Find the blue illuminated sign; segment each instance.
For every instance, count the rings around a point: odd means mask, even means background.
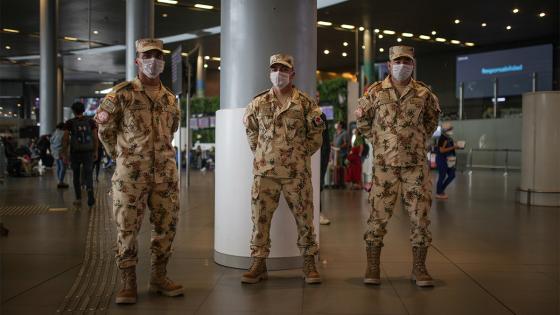
[[[486,75],[490,75],[498,73],[503,73],[519,71],[523,71],[523,65],[521,64],[519,65],[510,65],[501,67],[493,68],[483,68],[481,69],[481,73]]]

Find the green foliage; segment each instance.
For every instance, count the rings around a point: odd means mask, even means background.
[[[206,129],[202,129],[194,130],[192,132],[192,143],[199,141],[202,143],[215,143],[215,128],[204,128]]]
[[[219,101],[219,97],[192,97],[191,100],[191,111],[190,113],[191,117],[200,115],[205,116],[215,116],[216,111],[219,110],[220,105]],[[215,128],[206,128],[204,129],[192,130],[192,143],[199,141],[203,143],[215,143]],[[181,100],[181,114],[182,126],[186,126],[186,99]]]
[[[334,110],[334,123],[329,123],[329,133],[331,136],[331,140],[334,133],[334,124],[336,121],[340,121],[347,122],[347,87],[348,81],[343,78],[337,78],[335,79],[325,80],[318,83],[317,88],[320,94],[320,100],[322,104],[327,105],[332,105]]]

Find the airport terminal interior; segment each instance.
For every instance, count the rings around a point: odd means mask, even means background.
[[[560,36],[560,0],[447,1],[305,0],[0,0],[0,314],[494,314],[560,315]],[[280,196],[277,210],[273,201],[276,192]],[[270,253],[265,241],[270,233]]]

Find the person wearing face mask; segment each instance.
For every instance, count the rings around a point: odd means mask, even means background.
[[[430,222],[428,215],[431,204],[431,178],[426,157],[427,149],[426,145],[437,126],[440,112],[438,99],[425,84],[412,78],[415,63],[414,48],[406,46],[392,46],[389,51],[389,75],[382,81],[374,83],[360,99],[356,110],[357,126],[361,133],[371,141],[375,154],[373,170],[373,185],[369,194],[369,200],[372,206],[371,212],[367,222],[368,227],[364,237],[366,244],[367,263],[364,284],[380,284],[380,255],[387,224],[395,210],[396,198],[401,198],[403,206],[409,215],[411,223],[411,239],[413,256],[412,279],[420,287],[433,286],[433,280],[426,268],[425,261],[432,238],[428,227]]]
[[[140,39],[136,41],[138,75],[134,80],[117,84],[103,100],[95,115],[100,140],[109,156],[116,161],[116,168],[112,178],[113,212],[117,227],[117,263],[120,270],[123,286],[116,296],[116,304],[128,304],[135,303],[137,298],[136,267],[138,260],[138,245],[137,238],[146,209],[150,211],[150,222],[153,226],[151,237],[151,275],[149,283],[149,291],[169,296],[183,295],[183,287],[168,278],[166,269],[170,256],[178,219],[179,205],[178,176],[172,139],[179,126],[180,112],[174,94],[161,83],[159,76],[164,69],[163,50],[163,41],[156,39]]]
[[[442,132],[438,140],[438,147],[436,155],[436,163],[438,171],[438,177],[436,195],[436,199],[449,199],[445,191],[446,187],[452,182],[455,177],[456,161],[456,155],[455,150],[460,148],[459,146],[455,145],[452,137],[453,133],[453,126],[448,122],[442,123]]]
[[[314,100],[293,85],[295,74],[293,57],[285,54],[276,54],[270,57],[270,80],[273,86],[255,97],[247,107],[244,117],[244,123],[250,148],[254,154],[253,169],[254,178],[251,195],[253,230],[250,244],[252,263],[248,271],[242,275],[241,282],[252,284],[267,279],[266,259],[269,255],[271,242],[269,234],[272,217],[279,203],[280,194],[283,194],[295,218],[298,231],[297,245],[304,259],[303,271],[305,283],[320,283],[321,279],[315,265],[315,256],[319,251],[313,224],[313,189],[311,181],[311,155],[322,146],[322,133],[326,125],[321,116],[321,111]]]

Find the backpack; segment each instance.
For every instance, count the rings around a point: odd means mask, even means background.
[[[92,151],[94,147],[93,142],[93,136],[90,119],[85,117],[82,119],[75,119],[71,121],[71,141],[70,145],[71,151],[76,152]]]

